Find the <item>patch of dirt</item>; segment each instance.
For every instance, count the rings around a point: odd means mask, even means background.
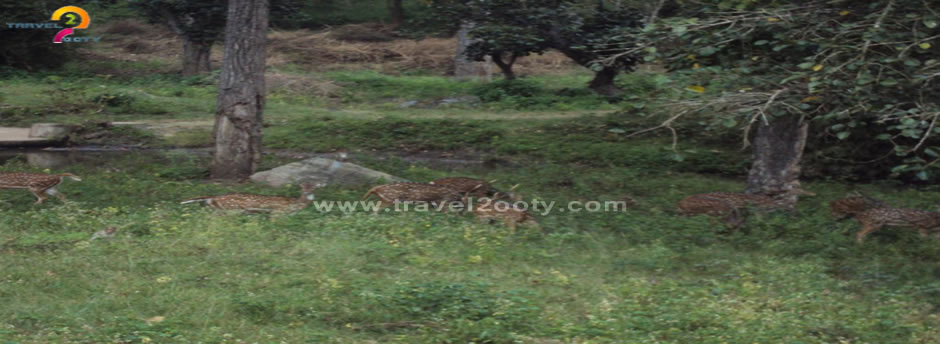
[[[388,26],[377,23],[365,23],[340,26],[320,31],[301,30],[291,31],[271,31],[268,35],[266,65],[273,67],[288,64],[299,64],[315,69],[347,68],[352,64],[391,73],[407,70],[420,69],[450,74],[453,70],[456,38],[433,38],[418,40],[399,38]],[[164,25],[157,25],[126,19],[107,24],[102,29],[107,36],[101,44],[79,49],[80,53],[89,59],[135,62],[156,61],[171,63],[177,71],[183,45],[182,41]],[[577,66],[559,52],[550,51],[544,54],[524,57],[515,64],[514,69],[519,75],[534,74],[561,73]],[[213,47],[210,60],[212,65],[219,66],[223,52],[221,40]],[[98,74],[123,75],[122,71],[102,70]],[[146,33],[146,39],[141,39],[142,32]],[[493,73],[498,74],[498,69],[492,68]]]

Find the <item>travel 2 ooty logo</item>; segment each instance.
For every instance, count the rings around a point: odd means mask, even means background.
[[[54,11],[51,17],[52,22],[40,23],[6,23],[9,29],[62,29],[55,34],[53,39],[53,43],[71,43],[98,42],[102,38],[99,36],[72,36],[76,30],[87,29],[91,22],[91,18],[87,11],[77,6],[65,6]]]

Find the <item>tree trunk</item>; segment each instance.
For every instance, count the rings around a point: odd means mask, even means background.
[[[480,62],[473,61],[465,55],[466,49],[475,41],[469,37],[469,33],[473,28],[475,24],[463,21],[457,34],[457,49],[455,59],[455,63],[454,78],[461,80],[471,79],[477,76],[480,69]]]
[[[402,4],[402,0],[387,0],[387,3],[392,23],[396,26],[399,26],[403,24],[405,15],[404,10]]]
[[[182,75],[189,76],[210,72],[210,58],[212,42],[202,42],[189,40],[184,37],[184,48],[182,58]]]
[[[264,77],[266,33],[268,26],[268,0],[229,0],[225,38],[225,53],[222,66],[215,124],[215,152],[211,169],[212,178],[229,179],[244,179],[249,177],[256,169],[261,159],[262,121],[265,102],[265,90]]]
[[[617,87],[614,83],[615,78],[619,74],[620,70],[612,67],[605,67],[601,70],[596,72],[594,77],[589,84],[589,88],[602,95],[612,97],[620,96],[622,94],[622,90]]]
[[[747,193],[755,194],[796,189],[800,189],[801,160],[808,133],[809,122],[804,120],[799,116],[789,115],[777,118],[769,117],[769,124],[760,121],[753,141],[753,162],[748,177]],[[792,193],[791,200],[791,205],[795,205],[798,195]]]
[[[506,80],[515,80],[517,76],[513,72],[512,67],[514,63],[517,58],[514,54],[510,56],[510,60],[507,62],[503,62],[501,54],[493,54],[491,56],[492,62],[498,66],[503,74]]]

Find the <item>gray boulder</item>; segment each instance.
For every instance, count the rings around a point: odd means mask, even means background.
[[[326,183],[330,185],[337,184],[341,185],[372,184],[380,182],[402,182],[408,180],[381,172],[366,168],[352,163],[323,158],[311,158],[278,167],[270,170],[255,173],[250,178],[253,182],[266,184],[271,186],[278,187],[288,184],[313,183]]]

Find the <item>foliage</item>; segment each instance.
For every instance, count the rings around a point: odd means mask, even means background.
[[[168,25],[176,34],[189,41],[205,44],[210,44],[221,38],[225,27],[227,0],[132,0],[130,4],[146,18],[152,22]]]
[[[680,17],[666,18],[645,30],[643,46],[624,50],[628,52],[647,51],[647,60],[660,59],[674,69],[700,75],[700,83],[689,88],[697,92],[708,91],[709,107],[726,109],[726,119],[747,125],[770,116],[796,115],[811,118],[816,133],[810,143],[812,149],[821,150],[840,144],[867,148],[842,150],[846,154],[833,157],[844,162],[871,161],[859,169],[870,169],[874,161],[894,175],[927,180],[937,178],[940,159],[937,120],[940,116],[940,106],[932,95],[940,91],[936,78],[940,73],[940,20],[937,15],[939,9],[919,0],[883,0],[866,2],[846,1],[709,1],[708,6],[690,8]],[[727,75],[721,87],[710,86],[708,78],[715,80],[716,75]]]
[[[535,3],[513,0],[480,1],[438,0],[431,2],[438,20],[450,24],[465,22],[474,24],[469,34],[475,40],[467,49],[466,54],[471,59],[481,61],[488,56],[502,69],[507,78],[513,78],[511,68],[516,59],[534,53],[540,54],[548,49],[557,49],[577,63],[596,72],[603,71],[609,75],[609,80],[592,82],[591,87],[600,92],[606,87],[613,88],[613,76],[622,71],[630,71],[639,60],[634,54],[616,54],[620,50],[610,48],[632,46],[631,38],[627,33],[635,30],[642,25],[642,16],[637,10],[627,7],[586,4],[582,1],[547,1]]]

